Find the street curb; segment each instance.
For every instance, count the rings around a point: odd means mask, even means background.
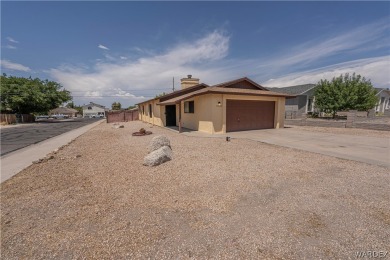
[[[76,138],[85,133],[96,126],[106,121],[105,119],[96,122],[73,130],[43,141],[12,152],[1,157],[1,171],[0,184],[18,173],[29,166],[35,161],[45,157],[48,154],[56,149],[69,143]]]

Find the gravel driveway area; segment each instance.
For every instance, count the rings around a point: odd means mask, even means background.
[[[140,122],[127,122],[124,128],[113,129],[111,124],[100,124],[54,154],[52,159],[31,166],[17,175],[1,184],[1,253],[3,259],[72,259],[76,258],[119,259],[189,259],[221,258],[226,259],[354,259],[358,251],[387,251],[390,256],[390,175],[387,168],[241,139],[234,139],[230,142],[217,138],[190,137]],[[146,167],[142,165],[149,141],[158,134],[163,134],[170,138],[174,159],[157,167]],[[142,127],[154,133],[148,136],[134,137],[130,133],[137,131]]]

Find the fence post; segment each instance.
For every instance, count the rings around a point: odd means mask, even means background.
[[[368,111],[368,113],[367,117],[370,118],[375,118],[375,114],[376,114],[375,108],[371,109]]]
[[[347,121],[345,127],[346,128],[352,128],[354,127],[354,123],[357,111],[358,110],[349,110],[347,114]]]
[[[307,124],[307,114],[302,114],[301,117],[302,117],[301,120],[301,125],[306,126]]]

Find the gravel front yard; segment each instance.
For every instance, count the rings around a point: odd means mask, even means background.
[[[162,128],[150,126],[140,122],[128,122],[123,129],[113,129],[111,124],[102,123],[54,154],[54,158],[45,162],[33,165],[1,185],[1,253],[3,259],[55,259],[92,258],[120,259],[211,258],[236,259],[252,258],[265,259],[304,259],[355,258],[357,251],[373,250],[390,252],[390,169],[242,139],[234,139],[230,142],[217,138],[187,137]],[[147,153],[148,142],[158,134],[164,134],[170,138],[174,156],[173,160],[157,167],[142,167],[143,158]],[[150,136],[134,137],[130,135],[142,127],[153,132]]]

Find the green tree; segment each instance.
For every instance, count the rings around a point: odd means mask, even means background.
[[[161,97],[166,95],[168,94],[164,92],[160,94],[158,94],[154,97],[156,98]]]
[[[46,113],[50,110],[58,107],[65,102],[70,101],[72,98],[70,92],[64,89],[59,83],[52,81],[28,78],[8,76],[4,73],[1,77],[0,89],[1,97],[0,107],[1,111],[6,111],[16,113],[25,113],[42,114]]]
[[[121,110],[121,103],[119,102],[116,102],[112,103],[112,110]]]
[[[67,108],[71,108],[76,110],[79,112],[77,113],[81,115],[83,114],[83,110],[82,106],[79,106],[75,105],[73,101],[71,102],[69,102],[66,106]]]
[[[373,87],[370,81],[361,76],[354,73],[351,75],[347,74],[334,77],[331,81],[325,80],[318,81],[315,92],[315,104],[322,112],[331,113],[335,117],[337,111],[352,110],[367,111],[375,106],[378,101],[378,97],[376,95],[376,91]]]
[[[132,105],[128,107],[128,110],[133,109],[137,107],[136,105]]]
[[[67,108],[72,108],[73,110],[75,106],[73,101],[71,102],[70,102],[67,104],[66,105]]]
[[[83,107],[81,106],[74,106],[74,109],[77,110],[79,115],[83,115]]]

